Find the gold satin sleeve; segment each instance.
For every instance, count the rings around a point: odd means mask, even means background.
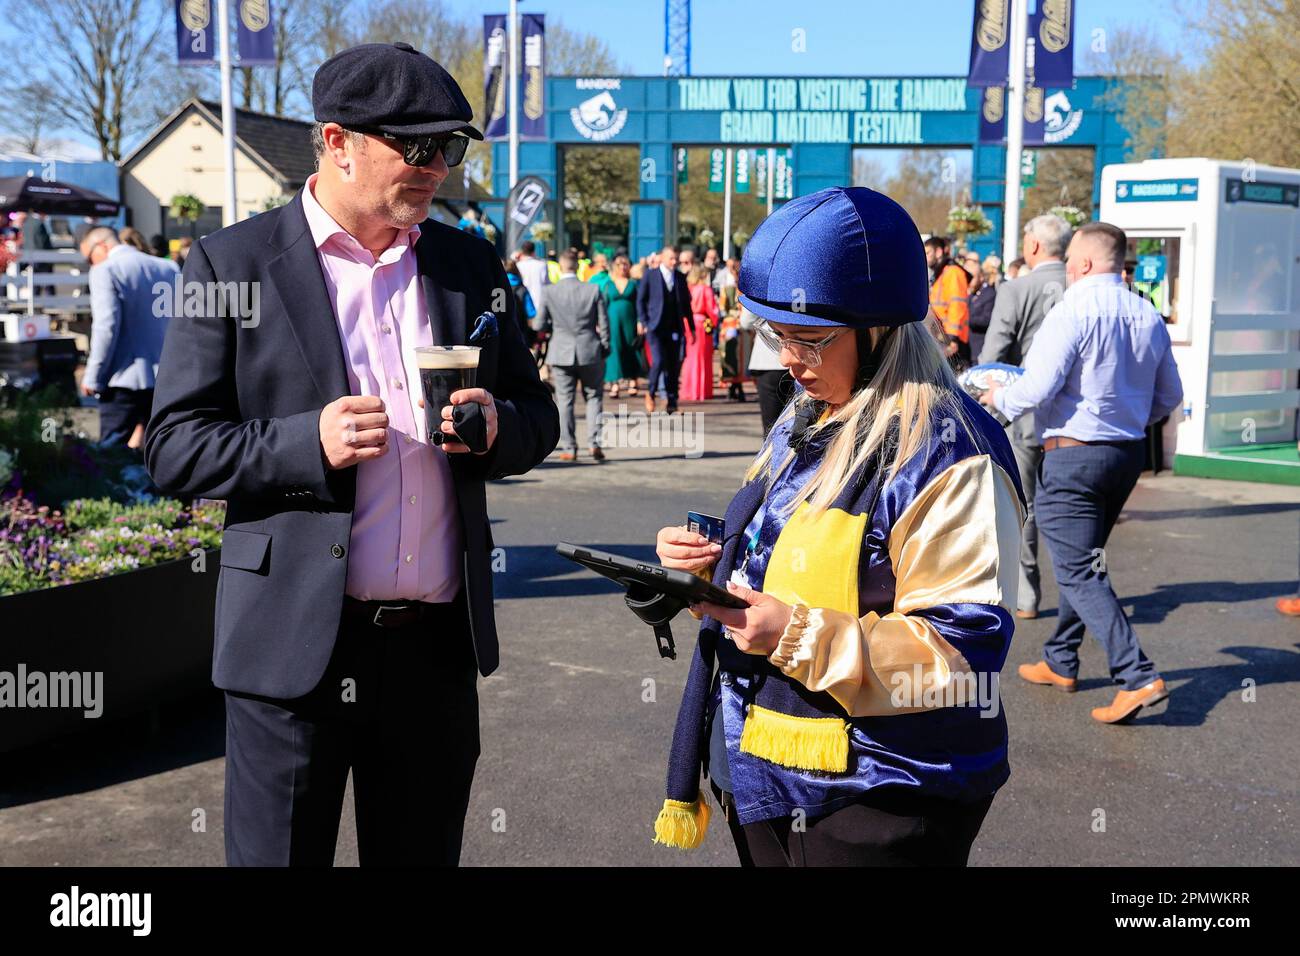
[[[955,674],[971,673],[969,662],[926,620],[908,612],[943,604],[974,603],[1001,605],[1009,610],[1016,599],[1022,509],[1012,479],[987,455],[963,459],[934,478],[899,517],[890,535],[889,552],[896,579],[895,610],[882,616],[873,611],[860,618],[844,611],[795,605],[791,619],[769,661],[811,690],[829,692],[850,716],[884,716],[927,710],[924,704],[908,706],[898,701],[919,701],[926,686],[946,688]],[[962,704],[971,682],[956,681],[953,699]]]

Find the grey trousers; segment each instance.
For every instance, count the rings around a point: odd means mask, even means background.
[[[1026,520],[1023,526],[1020,554],[1019,589],[1017,603],[1017,610],[1037,610],[1041,599],[1040,575],[1038,561],[1038,548],[1039,538],[1034,503],[1038,482],[1038,473],[1044,452],[1041,445],[1012,440],[1012,449],[1019,469],[1022,486],[1027,502]]]
[[[560,451],[576,451],[575,420],[576,387],[581,384],[586,405],[586,415],[588,442],[591,447],[600,447],[604,362],[587,365],[563,366],[551,366],[552,382],[555,388],[555,398],[559,413],[561,431],[558,446]]]

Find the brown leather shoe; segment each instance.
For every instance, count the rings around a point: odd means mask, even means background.
[[[591,457],[597,461],[604,461],[606,457],[602,449],[598,446],[594,446],[590,450]]]
[[[1036,619],[1038,616],[1038,611],[1034,609],[1018,609],[1014,612],[1016,617],[1022,619]]]
[[[1277,611],[1283,615],[1292,616],[1300,616],[1300,596],[1288,597],[1278,599],[1275,605]]]
[[[1040,661],[1032,665],[1020,665],[1018,669],[1019,676],[1027,682],[1038,684],[1049,685],[1066,692],[1074,692],[1077,688],[1077,680],[1061,677],[1051,670],[1045,661]]]
[[[1131,719],[1143,706],[1149,706],[1165,699],[1170,695],[1163,679],[1157,679],[1137,691],[1120,690],[1111,704],[1106,707],[1095,708],[1090,712],[1093,718],[1104,723],[1118,723]]]

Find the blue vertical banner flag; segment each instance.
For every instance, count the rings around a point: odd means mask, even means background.
[[[506,15],[502,14],[484,15],[484,73],[485,101],[482,128],[486,140],[499,140],[508,136],[506,81],[509,68],[509,49],[506,42]]]
[[[1028,36],[1032,51],[1033,77],[1036,85],[1045,88],[1072,88],[1074,84],[1073,51],[1074,27],[1074,0],[1039,0],[1036,11],[1029,15]]]
[[[1006,135],[1005,87],[989,87],[984,90],[981,105],[979,143],[995,145],[1004,144]],[[1024,147],[1045,145],[1044,132],[1044,91],[1041,87],[1030,85],[1026,91],[1023,113],[1023,143]]]
[[[237,20],[237,45],[239,57],[238,65],[242,67],[261,66],[274,66],[276,62],[275,47],[275,35],[270,0],[239,0]]]
[[[212,0],[175,0],[177,50],[177,61],[179,65],[208,65],[214,62],[216,47]]]
[[[967,85],[974,88],[1000,86],[1006,84],[1009,67],[1010,21],[1010,0],[975,0],[973,24]]]
[[[991,86],[983,89],[980,110],[979,143],[993,145],[1000,144],[1005,140],[1006,120],[1005,114],[1006,96],[1006,86]]]
[[[522,138],[546,139],[544,90],[545,86],[545,14],[526,13],[520,15],[522,43],[522,55],[520,79],[520,96],[519,133]]]

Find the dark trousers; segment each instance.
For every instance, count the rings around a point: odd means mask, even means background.
[[[756,384],[763,430],[766,435],[782,411],[792,398],[795,390],[795,381],[786,369],[754,371],[750,372]]]
[[[433,620],[391,629],[345,619],[324,677],[314,690],[295,700],[278,700],[227,691],[225,840],[229,866],[332,866],[348,772],[352,771],[359,860],[362,865],[457,865],[479,741],[477,674],[463,590],[454,603],[439,606]]]
[[[150,417],[154,393],[153,389],[106,388],[100,390],[98,401],[100,433],[99,445],[106,447],[126,445],[137,424],[147,424]]]
[[[1038,526],[1050,552],[1059,591],[1059,615],[1055,632],[1044,647],[1044,659],[1055,674],[1076,679],[1079,667],[1078,651],[1086,628],[1102,643],[1107,655],[1111,676],[1127,690],[1137,690],[1159,677],[1154,664],[1146,657],[1112,587],[1104,547],[1118,517],[1141,472],[1145,453],[1142,439],[1114,444],[1074,446],[1044,452],[1035,503]]]
[[[731,795],[712,788],[725,817],[743,867],[882,866],[966,866],[971,846],[993,801],[992,795],[970,804],[905,793],[876,792],[867,794],[863,800],[823,816],[805,818],[783,817],[742,825],[737,821]]]
[[[671,337],[650,333],[648,339],[651,351],[652,363],[648,376],[648,393],[653,398],[660,389],[660,380],[661,374],[663,379],[663,388],[669,409],[676,408],[678,400],[678,384],[681,361],[681,341],[674,341]]]

